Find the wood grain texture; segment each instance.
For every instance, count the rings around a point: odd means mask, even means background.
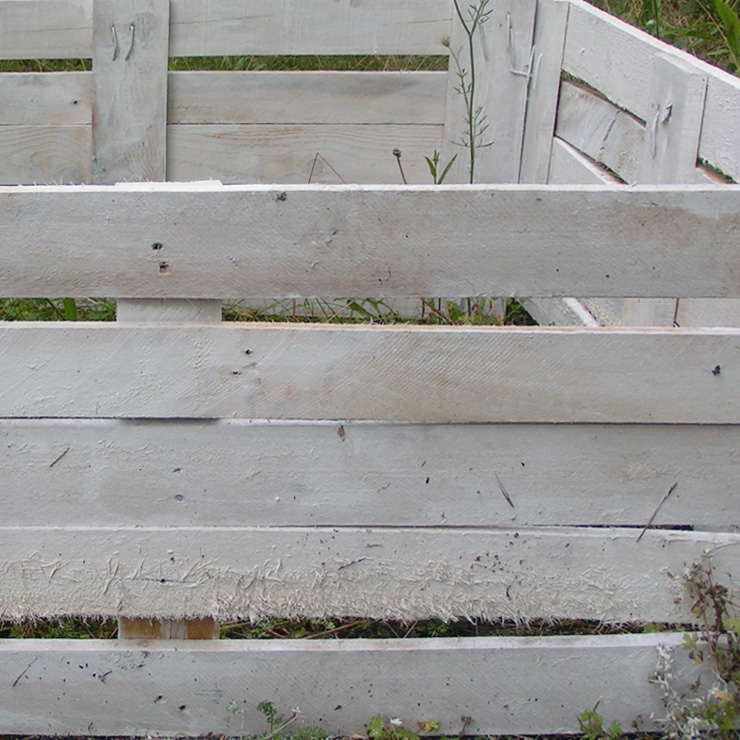
[[[530,182],[547,183],[553,135],[557,113],[564,45],[569,6],[566,0],[538,0],[536,12],[534,44],[532,62],[532,76],[529,83],[522,147],[522,156],[518,182]]]
[[[516,183],[519,179],[522,145],[536,10],[537,0],[517,0],[517,2],[496,3],[491,6],[492,13],[475,34],[476,93],[473,108],[480,108],[482,116],[478,123],[488,128],[477,139],[475,177],[470,178],[470,148],[459,146],[470,140],[465,120],[468,116],[463,97],[459,90],[461,82],[459,74],[464,69],[465,85],[471,84],[471,63],[467,35],[456,14],[453,19],[450,47],[458,57],[460,68],[450,59],[445,118],[445,134],[441,160],[445,163],[458,154],[446,181],[453,183]],[[466,5],[460,4],[467,19]]]
[[[557,136],[594,161],[605,166],[625,182],[635,183],[638,179],[645,147],[645,128],[640,122],[628,113],[590,91],[571,82],[562,81],[556,132]]]
[[[573,184],[601,185],[606,184],[618,184],[622,181],[604,167],[585,155],[572,145],[556,136],[552,141],[551,159],[549,171],[549,183],[558,185]]]
[[[58,189],[50,188],[0,189],[0,216],[3,220],[6,249],[0,253],[0,296],[54,295],[165,298],[211,298],[343,296],[540,296],[733,297],[740,291],[736,254],[740,237],[737,212],[740,189],[732,186],[636,188],[503,186],[421,187],[273,186],[225,187],[196,184],[185,186],[152,184],[113,188]]]
[[[677,488],[656,514],[654,524],[728,530],[738,525],[736,486],[740,426],[502,425],[392,425],[350,422],[309,424],[247,421],[191,422],[5,420],[0,423],[0,473],[5,524],[20,526],[139,526],[312,525],[335,526],[526,526],[554,525],[645,526],[665,492],[676,482]]]
[[[92,113],[92,81],[91,74],[86,72],[60,73],[18,73],[0,74],[0,125],[90,125]]]
[[[735,76],[707,65],[701,67],[708,75],[705,108],[699,152],[699,156],[718,170],[736,181],[740,181],[740,159],[737,155],[740,145],[740,80]]]
[[[81,125],[65,126],[47,125],[43,126],[1,125],[0,130],[0,181],[3,185],[36,184],[72,184],[89,183],[91,179],[91,161],[92,142],[91,127]]]
[[[25,0],[21,2],[14,0],[0,0],[0,59],[69,58],[92,57],[92,0]]]
[[[311,0],[286,0],[278,4],[271,0],[252,0],[248,3],[238,0],[172,0],[171,55],[175,56],[305,54],[447,54],[441,40],[450,36],[451,4],[443,0]]]
[[[714,326],[731,327],[740,326],[740,302],[733,299],[681,299],[679,303],[675,319],[677,326]]]
[[[282,124],[264,125],[201,124],[168,126],[168,179],[182,181],[215,178],[225,183],[289,183],[298,184],[317,183],[403,183],[393,149],[401,149],[404,172],[409,183],[429,183],[431,179],[424,158],[442,145],[442,125],[286,125]]]
[[[122,181],[165,180],[169,10],[169,0],[94,0],[95,47],[93,57],[93,84],[94,92],[93,115],[93,179],[96,184],[112,184]],[[115,41],[111,28],[117,29]]]
[[[429,422],[561,422],[738,423],[740,419],[740,384],[735,382],[740,366],[737,329],[673,330],[466,328],[235,324],[169,327],[80,323],[75,325],[22,323],[0,325],[0,370],[6,391],[0,399],[0,417],[192,418],[353,419]]]
[[[42,528],[1,526],[0,531],[0,617],[9,620],[67,615],[172,619],[212,617],[217,621],[265,619],[272,616],[321,618],[360,615],[371,619],[478,618],[485,619],[594,619],[606,622],[644,621],[692,622],[681,575],[687,565],[710,552],[716,569],[730,582],[739,578],[740,535],[648,530],[637,543],[640,529],[534,528],[468,528],[236,527]]]
[[[197,736],[207,733],[243,737],[265,733],[265,718],[255,707],[269,695],[279,713],[288,718],[297,704],[301,711],[295,728],[314,725],[331,737],[365,733],[367,721],[383,707],[410,729],[431,718],[440,720],[440,732],[454,737],[461,729],[460,713],[473,719],[467,730],[478,735],[578,733],[577,707],[598,705],[605,715],[627,727],[638,713],[644,718],[640,729],[658,729],[650,717],[664,714],[659,688],[646,679],[656,669],[659,644],[675,651],[676,689],[680,691],[699,675],[681,647],[682,633],[578,637],[421,639],[412,640],[230,641],[187,643],[150,642],[132,646],[113,641],[1,640],[0,657],[7,677],[21,676],[0,709],[0,731],[31,734]],[[40,716],[39,706],[53,706],[55,710]]]
[[[172,72],[169,76],[168,120],[170,124],[199,123],[364,124],[368,123],[403,124],[443,124],[446,72],[259,72]]]

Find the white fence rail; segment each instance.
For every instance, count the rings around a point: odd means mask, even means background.
[[[605,623],[693,621],[681,578],[688,565],[710,552],[721,575],[738,583],[736,470],[740,425],[740,328],[673,328],[674,321],[731,322],[740,291],[739,187],[709,178],[713,167],[736,179],[739,83],[575,0],[499,3],[479,39],[480,81],[495,144],[481,156],[475,186],[402,186],[393,148],[399,147],[409,182],[429,182],[423,158],[458,136],[461,116],[455,69],[445,73],[167,72],[168,56],[205,54],[447,54],[444,38],[460,43],[450,3],[440,0],[233,2],[225,0],[0,0],[0,57],[93,57],[93,72],[0,74],[0,296],[105,296],[118,299],[117,323],[0,325],[0,501],[0,617],[7,619],[76,615],[120,617],[125,637],[137,619],[257,619],[269,616],[598,620]],[[299,722],[350,735],[380,711],[415,724],[439,718],[441,733],[575,733],[578,713],[597,704],[605,718],[651,730],[663,712],[659,687],[649,683],[661,643],[676,650],[678,685],[689,686],[697,671],[680,649],[680,633],[535,638],[245,643],[165,641],[0,641],[6,688],[0,699],[0,732],[104,735],[245,734],[263,730],[256,703],[269,699],[285,716],[300,705]],[[590,328],[220,325],[222,298],[263,297],[519,296],[536,315],[591,321]],[[667,316],[667,328],[601,328],[571,295],[581,295],[600,316]],[[230,183],[156,184],[139,181],[209,177]],[[463,155],[450,178],[468,181]]]

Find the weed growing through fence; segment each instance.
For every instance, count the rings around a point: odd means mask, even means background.
[[[459,83],[456,90],[463,97],[465,109],[464,121],[466,128],[466,132],[457,144],[469,149],[469,182],[473,184],[475,176],[476,157],[478,149],[491,146],[494,142],[486,140],[485,135],[489,127],[486,113],[476,100],[477,89],[476,62],[474,43],[476,31],[489,19],[492,9],[487,8],[491,0],[480,0],[468,6],[467,13],[463,12],[459,0],[453,0],[456,13],[465,33],[469,60],[469,69],[462,66],[461,58],[462,50],[454,51],[448,38],[442,42],[448,48],[455,67]]]
[[[620,725],[616,722],[612,722],[608,728],[604,728],[604,718],[597,712],[598,704],[591,709],[583,711],[578,717],[579,722],[579,726],[583,736],[583,740],[617,740],[622,737],[623,731]]]
[[[720,740],[737,740],[740,729],[740,622],[737,605],[726,586],[717,582],[710,557],[705,557],[691,566],[685,577],[686,592],[692,600],[691,610],[701,625],[698,633],[687,633],[683,644],[690,658],[697,664],[709,663],[713,677],[711,685],[705,687],[698,679],[690,688],[688,694],[681,693],[674,687],[674,657],[672,651],[664,647],[660,651],[659,667],[650,680],[661,688],[667,716],[662,720],[666,740],[697,740],[701,738],[716,738]]]

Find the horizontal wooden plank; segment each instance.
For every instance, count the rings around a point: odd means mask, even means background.
[[[59,126],[55,125],[36,126],[18,125],[2,125],[0,129],[0,183],[4,185],[33,184],[76,184],[90,182],[91,174],[92,133],[90,125]]]
[[[0,417],[191,418],[347,419],[426,422],[531,422],[740,423],[740,333],[734,329],[554,329],[311,325],[239,324],[159,327],[154,325],[19,322],[0,324],[0,371],[6,392],[0,397]]]
[[[92,56],[92,0],[22,0],[0,0],[0,59],[69,58],[88,58]]]
[[[679,301],[675,319],[676,325],[685,327],[696,326],[711,326],[734,327],[740,326],[740,301],[729,299],[683,299]]]
[[[356,2],[338,4],[329,0],[288,0],[279,4],[271,0],[252,0],[248,3],[238,0],[172,0],[170,50],[171,56],[306,54],[448,54],[448,49],[442,45],[442,40],[450,36],[452,9],[447,0],[360,0]]]
[[[197,123],[366,124],[370,123],[401,124],[443,124],[447,74],[443,72],[174,72],[169,74],[168,93],[169,98],[168,119],[170,124]]]
[[[60,421],[0,421],[0,478],[5,482],[0,496],[6,525],[37,526],[52,521],[59,526],[277,525],[406,526],[645,525],[671,485],[677,487],[656,514],[652,524],[720,530],[737,521],[736,475],[740,434],[739,426],[501,425],[387,425],[355,422],[306,424],[270,422]]]
[[[393,150],[401,149],[404,173],[409,183],[430,183],[431,177],[424,158],[441,147],[443,129],[441,125],[385,125],[381,124],[323,125],[284,125],[193,124],[168,126],[167,151],[167,179],[183,181],[214,178],[226,183],[365,183],[403,183]]]
[[[468,618],[496,619],[594,619],[608,622],[641,621],[693,621],[681,576],[686,566],[711,551],[715,568],[732,580],[740,576],[740,535],[650,530],[639,539],[640,528],[492,528],[213,527],[63,528],[0,526],[0,618],[12,620],[63,615],[180,618],[212,617],[216,620],[356,616],[379,619]]]
[[[734,297],[740,295],[740,267],[737,262],[740,228],[737,217],[740,189],[735,186],[646,186],[627,189],[579,186],[255,186],[229,187],[196,183],[189,185],[143,184],[117,187],[57,188],[0,188],[0,216],[4,225],[4,248],[0,253],[0,296],[76,296],[210,298],[345,296],[368,297],[417,296],[533,296]],[[221,155],[235,157],[227,142],[222,142]]]
[[[89,72],[74,72],[72,73],[24,73],[0,74],[0,125],[14,124],[19,125],[90,125],[92,113],[92,78]]]
[[[265,733],[265,718],[256,706],[268,698],[285,719],[300,706],[295,728],[315,726],[328,736],[366,735],[365,725],[379,712],[401,719],[408,730],[417,731],[417,723],[438,720],[440,733],[455,737],[463,726],[460,715],[471,717],[465,732],[476,735],[578,733],[578,713],[597,704],[601,715],[628,728],[639,714],[641,730],[659,729],[654,717],[664,716],[660,687],[647,679],[657,668],[659,646],[674,652],[675,689],[682,693],[704,671],[688,660],[680,633],[628,635],[391,640],[155,642],[138,645],[112,641],[0,640],[0,659],[9,682],[18,677],[0,710],[0,731],[36,735],[226,736],[256,736]],[[39,707],[54,708],[41,713]]]

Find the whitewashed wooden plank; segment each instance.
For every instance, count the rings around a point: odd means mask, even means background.
[[[649,89],[652,70],[652,60],[656,54],[665,53],[676,57],[689,58],[691,57],[582,0],[571,0],[563,63],[564,70],[597,90],[616,105],[629,111],[643,121],[647,120],[649,112]]]
[[[442,125],[261,125],[177,125],[168,127],[168,179],[181,181],[214,177],[225,183],[360,183],[403,183],[393,150],[401,149],[403,169],[408,183],[429,183],[431,179],[424,156],[429,156],[442,145]]]
[[[0,209],[7,248],[0,252],[0,296],[48,295],[171,298],[243,298],[247,296],[529,296],[676,296],[732,297],[738,295],[737,252],[740,235],[735,217],[740,191],[736,186],[608,188],[598,187],[474,186],[445,187],[399,186],[241,186],[149,184],[115,188],[0,188]]]
[[[218,621],[264,619],[272,616],[317,618],[361,615],[365,618],[411,620],[425,618],[537,619],[595,619],[606,622],[644,621],[693,622],[681,575],[688,564],[710,552],[715,569],[733,581],[740,575],[740,535],[648,529],[637,542],[640,528],[434,528],[270,527],[64,528],[53,527],[0,527],[0,617],[12,620],[60,615],[180,618],[212,617]]]
[[[476,328],[442,327],[237,324],[163,327],[113,324],[20,322],[0,325],[0,371],[7,391],[0,399],[1,417],[192,418],[354,419],[431,422],[562,422],[737,423],[740,418],[740,385],[733,381],[740,367],[737,329],[668,330]]]
[[[502,425],[388,425],[354,422],[305,424],[273,421],[165,422],[10,420],[0,422],[0,473],[5,525],[120,526],[249,525],[425,526],[626,525],[643,527],[670,486],[678,486],[654,517],[654,525],[729,529],[738,523],[736,480],[740,426]]]
[[[532,77],[529,83],[526,117],[522,147],[522,157],[518,182],[532,182],[547,183],[551,156],[552,142],[558,105],[564,42],[567,23],[569,4],[560,0],[538,0],[536,15]]]
[[[12,0],[0,0],[0,59],[69,58],[92,57],[92,0]]]
[[[699,156],[715,168],[737,181],[740,180],[740,158],[737,153],[740,149],[740,80],[735,76],[707,65],[701,67],[708,75],[706,99],[699,152]]]
[[[707,326],[730,327],[740,326],[740,302],[734,299],[681,299],[679,303],[676,318],[676,325],[686,327],[698,327]]]
[[[641,167],[638,178],[642,183],[687,183],[696,182],[699,175],[696,168],[701,132],[708,75],[679,59],[661,54],[654,58],[650,87],[650,105]]]
[[[252,0],[248,3],[238,0],[172,0],[171,56],[305,54],[447,54],[441,42],[450,35],[451,7],[447,0],[363,0],[339,4],[330,0],[286,0],[278,4],[271,0]]]
[[[599,323],[579,300],[571,297],[564,298],[529,298],[523,303],[530,316],[541,326],[577,326],[598,327]]]
[[[215,300],[167,299],[118,299],[116,307],[116,317],[118,321],[137,323],[220,323],[222,318],[222,302]]]
[[[111,184],[121,181],[164,180],[166,128],[169,9],[169,0],[94,0],[94,14],[93,95],[93,179],[97,184]]]
[[[445,143],[441,157],[445,164],[457,153],[457,158],[450,171],[447,181],[453,183],[517,183],[519,178],[528,86],[530,72],[537,0],[516,0],[516,2],[495,3],[490,6],[491,14],[479,27],[474,40],[474,60],[470,59],[468,37],[458,17],[454,14],[450,47],[458,59],[459,65],[450,57],[445,118]],[[488,127],[476,141],[474,175],[471,179],[471,149],[460,144],[470,141],[466,120],[470,117],[459,89],[461,82],[458,72],[464,71],[465,85],[472,84],[472,66],[475,66],[475,96],[472,107],[481,110],[479,125]],[[468,3],[460,2],[463,15],[468,23]]]
[[[617,184],[622,182],[604,167],[593,161],[567,142],[555,136],[552,143],[551,159],[549,171],[549,184],[577,184],[581,183],[590,185]]]
[[[169,96],[168,119],[170,124],[195,123],[284,123],[365,124],[369,123],[404,124],[444,124],[445,72],[174,72],[169,75]]]
[[[43,126],[3,125],[0,129],[0,183],[7,185],[30,184],[72,184],[89,183],[91,179],[91,162],[92,140],[91,127],[81,125],[65,126],[47,125]]]
[[[92,112],[92,82],[90,73],[85,72],[61,73],[17,73],[0,75],[0,125],[90,125]]]
[[[583,298],[583,305],[597,318],[600,325],[605,326],[649,327],[651,326],[670,327],[674,326],[677,308],[677,300],[667,298],[653,299]]]
[[[633,183],[638,180],[645,143],[645,130],[643,125],[628,113],[590,91],[571,82],[562,81],[556,132],[557,136],[596,162],[605,166],[627,183]]]
[[[380,711],[401,719],[405,727],[416,732],[417,723],[438,719],[440,734],[457,735],[462,726],[461,714],[471,718],[466,732],[477,735],[577,733],[579,711],[598,704],[600,714],[627,727],[640,714],[640,730],[659,729],[655,718],[664,715],[659,686],[647,680],[658,664],[658,650],[661,645],[674,652],[676,690],[682,691],[704,671],[689,660],[682,646],[683,633],[660,634],[393,640],[271,641],[222,641],[199,644],[151,642],[131,647],[116,641],[1,640],[0,658],[9,679],[21,676],[0,709],[0,731],[38,735],[193,736],[208,734],[245,737],[265,734],[265,718],[256,708],[267,696],[285,719],[300,706],[296,727],[316,726],[329,736],[364,735],[370,718]],[[53,711],[39,713],[41,707],[53,707]],[[399,684],[414,689],[399,692]]]

